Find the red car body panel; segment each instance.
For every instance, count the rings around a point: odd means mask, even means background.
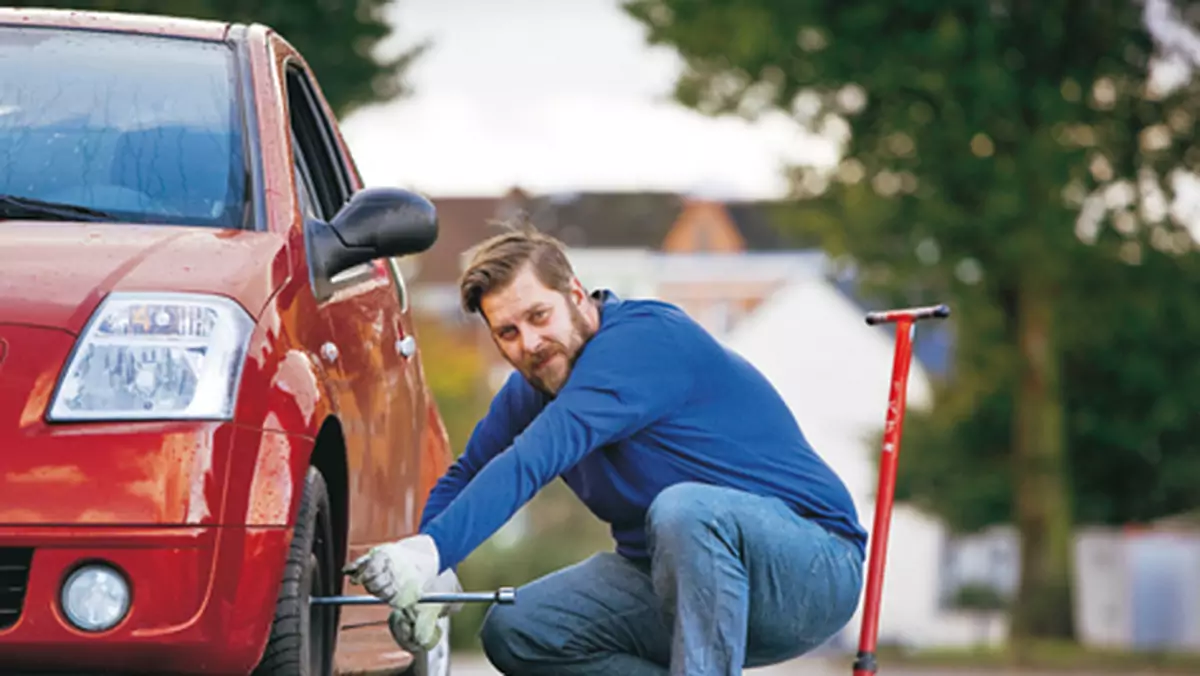
[[[7,221],[0,237],[0,318],[3,322],[60,328],[78,336],[101,299],[111,291],[138,291],[145,290],[216,293],[230,297],[256,317],[273,294],[291,277],[292,264],[285,235],[277,233],[126,224],[62,223]]]
[[[121,625],[99,638],[69,627],[56,603],[28,603],[24,615],[0,646],[6,667],[35,666],[39,669],[89,668],[94,670],[161,673],[248,673],[260,657],[264,641],[263,614],[269,627],[278,591],[278,577],[262,574],[277,560],[281,562],[291,534],[286,528],[161,528],[99,527],[86,532],[52,526],[22,529],[0,528],[0,535],[8,545],[36,547],[27,590],[28,598],[55,599],[62,581],[62,573],[81,560],[100,559],[113,563],[135,581],[134,604],[137,610]]]
[[[255,25],[245,29],[254,96],[256,152],[260,158],[265,230],[251,231],[172,226],[2,221],[0,229],[0,548],[33,547],[24,604],[16,623],[0,630],[0,664],[10,667],[164,670],[181,673],[250,673],[266,647],[307,469],[321,463],[334,505],[339,557],[347,562],[375,544],[414,533],[426,497],[451,460],[445,431],[417,354],[406,359],[391,347],[416,332],[406,299],[397,293],[396,268],[376,260],[324,302],[314,299],[294,173],[284,69],[288,59],[305,67],[302,57],[270,29]],[[97,305],[112,291],[198,292],[227,296],[255,318],[232,421],[47,423],[46,414],[62,369]],[[64,620],[58,599],[62,582],[73,566],[92,557],[106,560],[127,574],[132,584],[132,610],[116,628],[94,635],[74,629]],[[225,23],[47,10],[0,10],[0,24],[56,26],[221,40],[230,32]],[[345,608],[342,626],[383,618],[383,608]],[[335,124],[330,124],[355,191],[363,185]],[[329,342],[340,348],[336,362],[321,357]],[[387,632],[378,626],[341,631],[342,640],[353,631]],[[322,97],[326,119],[336,119]]]

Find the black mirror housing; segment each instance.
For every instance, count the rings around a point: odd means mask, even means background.
[[[421,252],[432,246],[436,240],[438,232],[436,209],[429,200],[413,192],[396,188],[377,187],[364,189],[354,194],[336,215],[331,223],[349,249],[375,249],[374,258],[400,256]]]
[[[322,287],[333,277],[346,269],[381,258],[397,257],[426,251],[435,243],[438,235],[438,223],[436,209],[430,200],[414,192],[397,188],[373,187],[357,191],[335,216],[330,224],[310,222],[306,228],[314,281]]]

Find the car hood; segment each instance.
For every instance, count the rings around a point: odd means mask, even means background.
[[[211,293],[231,297],[256,317],[269,298],[290,273],[286,241],[280,234],[192,227],[119,224],[0,221],[0,322],[63,329],[78,335],[99,302],[111,291],[167,291]]]

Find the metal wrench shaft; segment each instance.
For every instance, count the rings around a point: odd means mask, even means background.
[[[428,594],[419,598],[418,603],[446,603],[451,604],[473,602],[491,602],[503,604],[511,604],[515,602],[515,589],[511,587],[502,587],[495,591],[482,592]],[[368,595],[356,596],[341,596],[317,597],[310,598],[310,605],[364,605],[385,604],[386,602],[377,597]]]

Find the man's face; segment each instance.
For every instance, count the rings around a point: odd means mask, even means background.
[[[592,301],[577,281],[573,282],[571,291],[566,295],[542,285],[531,266],[527,265],[518,272],[509,286],[492,292],[481,299],[480,305],[490,327],[492,338],[508,362],[515,368],[535,387],[551,395],[557,394],[565,383],[580,352],[596,330],[588,321],[587,304]]]

